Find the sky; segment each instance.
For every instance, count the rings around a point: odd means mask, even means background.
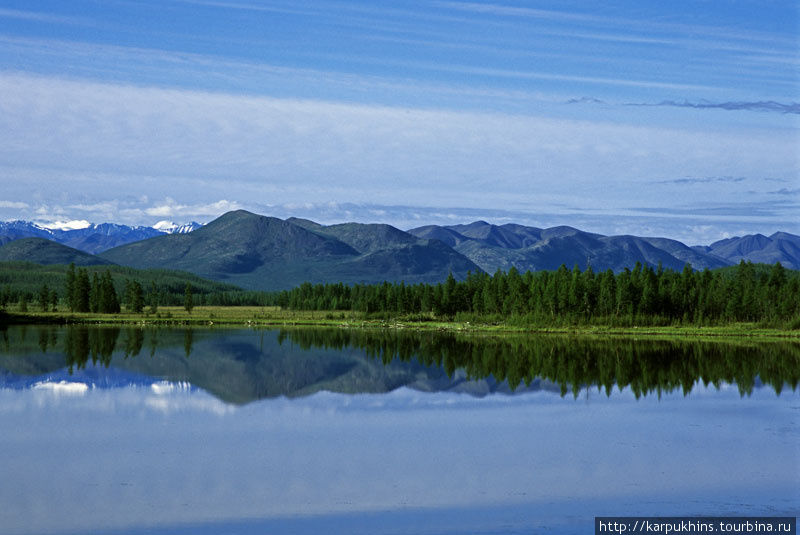
[[[26,219],[44,223],[73,220],[151,225],[160,220],[207,222],[227,211],[240,208],[275,217],[303,216],[324,223],[350,221],[390,223],[404,229],[430,224],[459,224],[480,219],[499,224],[513,222],[541,227],[569,225],[598,233],[672,237],[696,245],[735,235],[784,231],[800,234],[800,5],[794,0],[676,0],[672,2],[474,1],[103,0],[0,0],[0,220]]]

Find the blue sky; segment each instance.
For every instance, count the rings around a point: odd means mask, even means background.
[[[565,224],[607,234],[665,235],[696,244],[750,232],[800,231],[800,5],[793,1],[554,2],[456,1],[409,2],[203,0],[1,1],[0,11],[0,219],[111,221],[150,225],[161,219],[208,221],[230,209],[243,208],[280,217],[295,215],[324,222],[383,221],[405,228],[431,223],[463,223],[478,219],[546,226]]]

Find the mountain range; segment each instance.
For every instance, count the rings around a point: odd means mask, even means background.
[[[86,222],[72,222],[77,224],[63,224],[52,226],[46,226],[30,222],[17,220],[9,222],[0,222],[0,245],[21,238],[41,238],[56,242],[82,251],[91,254],[96,254],[114,247],[166,234],[181,234],[190,232],[200,227],[199,223],[194,222],[184,225],[180,225],[167,221],[160,221],[152,227],[119,225],[111,223],[93,224]]]
[[[141,268],[165,268],[185,270],[208,278],[227,282],[251,289],[273,290],[290,288],[306,281],[313,282],[375,283],[384,281],[429,282],[442,279],[450,272],[461,278],[480,269],[473,262],[438,240],[420,239],[388,225],[349,224],[326,227],[302,219],[284,220],[254,214],[240,210],[228,213],[191,233],[166,235],[121,246],[103,252],[99,256],[114,263]]]
[[[785,268],[800,269],[800,236],[778,231],[770,236],[758,234],[721,240],[706,246],[689,246],[672,239],[626,235],[606,236],[565,226],[542,229],[515,224],[494,225],[483,221],[451,226],[431,225],[404,231],[385,224],[346,223],[326,226],[306,219],[290,218],[285,220],[239,211],[229,212],[204,226],[194,223],[183,227],[165,222],[152,227],[129,227],[107,223],[76,229],[50,229],[20,221],[0,224],[0,260],[26,260],[46,264],[74,262],[78,264],[110,263],[139,268],[163,268],[184,270],[214,280],[226,282],[250,289],[275,290],[290,288],[305,282],[379,283],[384,281],[441,282],[450,272],[457,278],[464,278],[468,272],[507,270],[514,266],[520,271],[557,269],[560,265],[585,267],[590,264],[595,271],[609,269],[618,272],[639,263],[681,270],[687,262],[697,269],[725,267],[743,260],[767,263],[781,262]]]

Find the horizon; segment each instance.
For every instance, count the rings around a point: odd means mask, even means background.
[[[606,235],[661,236],[696,245],[749,234],[800,233],[800,42],[797,38],[800,4],[786,0],[767,4],[748,0],[723,7],[696,0],[650,5],[628,0],[609,6],[556,2],[399,1],[388,6],[357,0],[311,2],[196,0],[116,2],[9,0],[0,12],[0,220],[105,222],[149,226],[160,220],[207,222],[234,208],[281,218],[302,217],[326,224],[344,222],[387,223],[404,230],[428,224],[515,223],[542,228],[565,225]]]
[[[17,222],[30,223],[47,230],[79,230],[104,224],[121,224],[113,221],[102,221],[102,222],[82,220],[61,221],[48,223],[20,219],[0,221],[0,223],[12,223]],[[330,225],[356,223],[367,224],[387,224],[406,232],[414,229],[437,224],[425,224],[403,227],[377,220],[364,222],[360,221],[327,221],[315,220],[310,217],[287,216],[283,217],[267,214],[260,214],[247,211],[255,215],[267,217],[275,217],[279,219],[286,220],[293,218],[306,219],[326,226]],[[202,227],[230,212],[226,212],[206,221],[186,221],[160,220],[152,224],[128,225],[132,227],[142,227],[160,230],[166,226],[170,225],[178,227],[196,224]],[[710,245],[716,241],[739,238],[747,236],[760,235],[767,237],[780,233],[790,233],[779,229],[769,233],[759,232],[725,237],[705,243],[683,242],[687,246],[701,246]],[[507,224],[520,224],[512,221],[502,222],[494,222],[481,219],[475,219],[470,221],[442,223],[437,226],[465,226],[480,223],[496,226],[501,226]],[[535,227],[543,230],[549,228],[563,226],[572,227],[582,231],[609,236],[617,236],[621,234],[605,234],[570,225],[553,225],[542,227]],[[676,239],[665,236],[644,235],[634,235],[639,237],[654,238],[661,238]],[[531,227],[533,225],[523,225]]]

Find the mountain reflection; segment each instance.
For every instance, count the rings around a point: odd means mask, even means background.
[[[310,328],[262,330],[96,327],[83,325],[62,327],[11,326],[0,332],[0,380],[51,374],[66,368],[69,374],[112,368],[146,377],[191,383],[228,402],[243,403],[267,397],[308,395],[321,390],[347,393],[384,392],[404,386],[425,391],[457,391],[480,395],[545,389],[576,396],[585,387],[596,387],[610,395],[614,387],[631,390],[636,397],[678,390],[688,394],[698,382],[708,386],[734,382],[743,396],[765,383],[778,394],[788,385],[794,391],[800,378],[800,344],[792,341],[699,341],[603,337],[459,334],[389,330],[380,331]]]

